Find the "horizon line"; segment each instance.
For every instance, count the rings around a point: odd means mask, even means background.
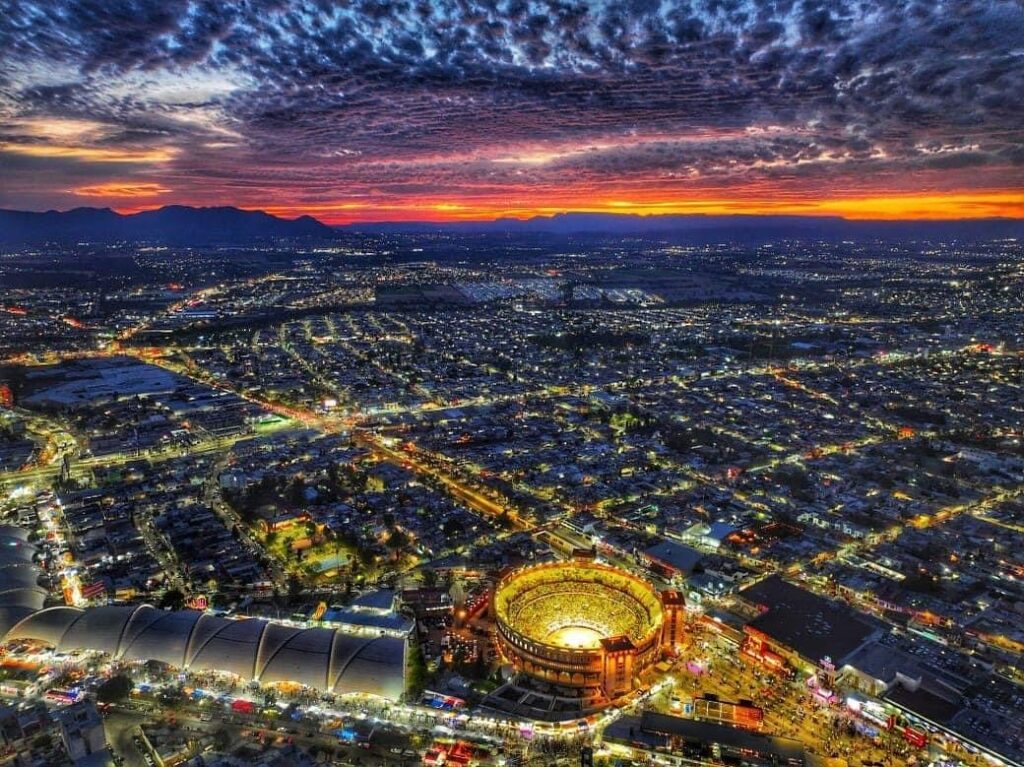
[[[325,226],[335,228],[382,225],[427,225],[431,226],[489,224],[505,221],[522,223],[537,220],[553,220],[561,216],[596,216],[627,219],[710,219],[714,218],[830,220],[851,223],[944,223],[994,221],[1024,221],[1024,211],[1019,215],[1001,214],[997,212],[959,215],[909,216],[849,216],[837,212],[815,211],[717,211],[713,212],[699,211],[616,210],[577,208],[533,211],[524,213],[512,212],[489,215],[458,217],[431,216],[384,218],[360,218],[343,221],[330,221],[309,212],[275,206],[254,206],[225,203],[219,204],[195,204],[168,202],[158,205],[139,207],[94,206],[82,205],[65,208],[30,209],[0,208],[13,213],[45,214],[50,213],[65,214],[78,210],[110,211],[122,217],[128,217],[169,208],[184,208],[194,210],[232,209],[244,212],[263,213],[288,222],[308,217]]]

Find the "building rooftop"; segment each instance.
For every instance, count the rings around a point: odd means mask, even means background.
[[[919,663],[910,655],[896,648],[877,642],[872,642],[855,651],[846,659],[845,664],[852,667],[861,673],[886,685],[893,681],[898,673],[908,678],[919,679],[922,673]]]
[[[327,610],[322,619],[325,623],[363,630],[376,630],[392,632],[402,634],[410,634],[415,623],[410,619],[397,613],[382,613],[360,610],[345,609],[341,610]]]
[[[394,609],[396,593],[393,589],[376,589],[359,595],[352,601],[350,607],[359,610],[378,610],[387,612]]]
[[[930,691],[923,686],[914,691],[898,684],[893,687],[885,696],[886,700],[890,701],[902,708],[936,724],[947,725],[963,707],[962,703],[951,701]]]
[[[678,738],[688,741],[699,742],[752,751],[760,755],[777,757],[781,761],[801,762],[804,758],[804,748],[800,741],[751,732],[743,729],[651,712],[646,712],[640,717],[624,716],[608,726],[604,734],[605,739],[629,742],[639,742],[652,747],[667,745],[665,741],[671,738]]]
[[[776,576],[771,576],[739,592],[743,598],[766,609],[764,613],[747,624],[749,628],[766,635],[769,639],[792,650],[814,664],[828,657],[838,668],[853,653],[861,647],[880,630],[868,619],[842,604],[816,595]]]
[[[644,555],[648,558],[680,572],[688,574],[693,572],[704,556],[699,550],[671,541],[663,541],[644,550]]]

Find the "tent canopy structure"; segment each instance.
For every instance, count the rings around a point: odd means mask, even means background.
[[[20,529],[0,527],[0,639],[4,643],[19,640],[35,641],[61,652],[91,651],[104,653],[117,660],[158,661],[180,669],[231,673],[245,680],[266,683],[294,682],[325,693],[373,695],[397,702],[405,690],[406,641],[403,637],[355,634],[328,628],[300,628],[260,619],[230,619],[192,610],[166,611],[147,605],[118,605],[81,608],[61,606],[42,608],[48,592],[37,584],[40,571],[33,560],[36,551]]]

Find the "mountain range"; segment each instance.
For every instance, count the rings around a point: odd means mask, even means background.
[[[0,244],[89,243],[149,242],[180,246],[247,244],[263,241],[303,238],[333,238],[337,231],[309,216],[288,220],[260,211],[251,211],[230,207],[193,207],[173,205],[132,214],[120,214],[108,208],[78,208],[63,212],[54,211],[34,212],[0,210]]]
[[[108,208],[78,208],[67,211],[35,212],[0,210],[0,245],[147,242],[178,246],[241,245],[284,240],[328,240],[350,233],[365,234],[440,233],[570,236],[587,235],[655,236],[685,242],[762,242],[786,239],[857,240],[889,240],[938,239],[986,240],[1011,237],[1024,238],[1024,219],[984,219],[941,221],[864,221],[831,217],[730,215],[721,216],[685,215],[644,216],[628,214],[566,213],[532,218],[466,222],[380,222],[331,227],[308,215],[286,220],[264,212],[227,207],[192,207],[175,205],[132,214],[120,214]]]
[[[997,218],[950,220],[853,220],[830,216],[764,215],[654,215],[583,213],[571,212],[525,219],[501,219],[486,221],[433,223],[427,222],[388,222],[352,224],[344,228],[349,231],[371,233],[456,232],[482,234],[542,234],[560,236],[595,234],[630,236],[651,235],[673,240],[708,242],[728,242],[767,241],[787,239],[858,240],[968,239],[979,240],[1024,236],[1024,219]]]

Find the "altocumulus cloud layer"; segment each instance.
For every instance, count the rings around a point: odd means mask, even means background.
[[[126,208],[176,202],[257,206],[286,213],[311,212],[327,220],[471,217],[564,210],[840,212],[850,215],[1024,215],[1024,5],[1018,0],[653,0],[599,3],[464,0],[433,2],[303,2],[288,0],[98,0],[34,2],[7,0],[0,18],[0,206],[34,208],[107,203]]]

